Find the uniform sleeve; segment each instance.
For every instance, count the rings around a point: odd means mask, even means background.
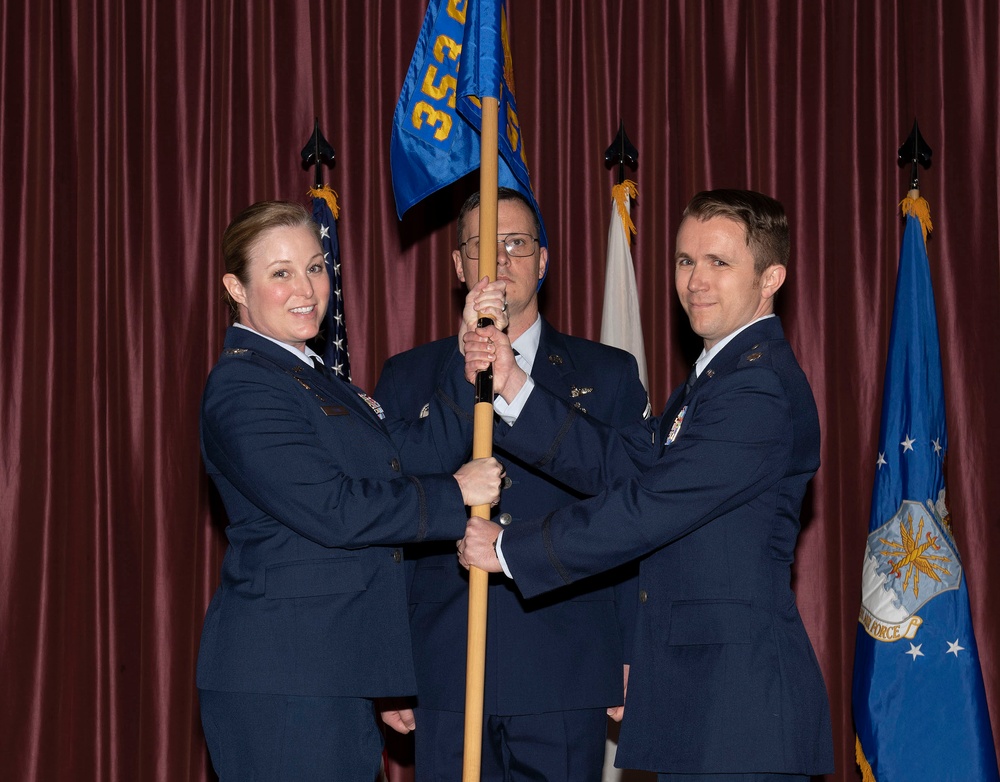
[[[615,394],[616,403],[613,416],[609,423],[619,430],[639,425],[648,417],[649,404],[648,395],[640,380],[635,359],[631,354],[626,354],[623,358],[619,381]],[[618,567],[614,589],[616,617],[622,642],[623,660],[627,663],[631,662],[633,641],[638,609],[638,561],[634,560]]]
[[[504,553],[516,583],[525,597],[531,597],[647,554],[754,499],[780,480],[789,466],[792,445],[789,433],[790,405],[777,376],[769,368],[740,371],[719,379],[710,393],[706,393],[688,413],[676,441],[660,450],[659,458],[646,469],[615,470],[611,464],[602,465],[603,475],[613,476],[606,489],[592,498],[564,507],[543,518],[508,529],[504,536]],[[615,450],[603,441],[614,442],[615,432],[599,428],[579,417],[563,417],[566,434],[555,444],[550,462],[567,462],[571,474],[575,460],[615,459]],[[585,442],[592,449],[576,456],[572,450]]]
[[[376,387],[375,396],[386,412],[386,424],[400,452],[406,473],[417,474],[457,471],[471,456],[473,395],[472,386],[459,376],[460,384],[456,379],[456,366],[454,356],[440,377],[436,379],[429,399],[413,398],[414,391],[407,379],[408,374],[396,359],[387,361]]]
[[[278,520],[303,536],[325,546],[349,548],[380,544],[395,544],[426,539],[452,539],[462,536],[466,516],[459,486],[450,473],[416,477],[400,474],[398,461],[393,465],[394,449],[389,441],[372,442],[379,437],[350,415],[315,418],[305,407],[306,397],[288,386],[286,378],[242,362],[212,373],[202,405],[202,438],[207,462],[264,516]],[[247,518],[253,518],[253,511],[245,508]],[[320,433],[318,424],[329,428]]]
[[[512,427],[500,426],[494,437],[503,448],[578,491],[590,495],[597,494],[609,485],[638,476],[653,458],[653,419],[640,419],[646,403],[638,404],[639,410],[630,417],[624,414],[625,408],[620,406],[617,421],[605,424],[582,412],[543,387],[536,386],[517,422]]]

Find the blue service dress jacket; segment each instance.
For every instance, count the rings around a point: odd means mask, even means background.
[[[228,541],[219,585],[206,614],[198,659],[197,682],[199,689],[309,696],[374,697],[414,694],[415,690],[400,543],[462,536],[467,516],[458,484],[451,474],[407,476],[411,466],[434,467],[433,434],[427,426],[391,432],[355,387],[336,378],[327,378],[288,351],[250,331],[234,327],[228,330],[222,355],[207,381],[200,414],[203,459],[228,513]]]
[[[528,601],[503,575],[490,577],[484,712],[496,715],[533,714],[616,705],[622,702],[623,643],[630,635],[637,597],[634,566],[598,576]],[[458,565],[454,543],[441,546],[432,543],[407,547],[410,614],[418,688],[418,706],[458,712],[464,711],[468,597],[468,574]],[[543,320],[539,347],[531,370],[535,382],[567,402],[616,427],[640,421],[648,403],[633,356],[614,348],[559,333]],[[459,412],[468,428],[454,444],[452,456],[455,465],[466,461],[471,443],[474,390],[464,379],[464,362],[453,336],[397,355],[386,362],[375,394],[386,407],[412,420],[437,413],[424,405],[445,396],[451,409]],[[559,508],[584,496],[497,449],[495,454],[504,464],[512,485],[503,491],[493,519],[509,513],[509,530],[540,514]]]
[[[638,609],[627,698],[616,763],[622,767],[669,773],[769,773],[818,774],[833,772],[832,732],[826,688],[791,589],[791,570],[806,485],[819,466],[820,433],[815,399],[776,318],[767,318],[739,333],[710,363],[684,398],[684,388],[673,392],[663,416],[631,429],[626,437],[598,425],[544,390],[536,388],[515,425],[497,432],[505,447],[585,492],[608,487],[597,496],[506,530],[501,547],[517,587],[527,598],[555,589],[616,564],[640,557]]]

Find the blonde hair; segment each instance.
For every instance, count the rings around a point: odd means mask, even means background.
[[[245,287],[249,282],[249,271],[250,257],[262,235],[273,228],[282,227],[306,227],[315,235],[317,242],[321,243],[320,228],[311,215],[301,204],[285,201],[261,201],[248,206],[233,219],[223,234],[221,248],[226,274],[233,274]],[[239,322],[239,307],[226,290],[223,296],[230,308],[232,321]]]

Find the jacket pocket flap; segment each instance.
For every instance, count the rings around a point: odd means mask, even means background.
[[[363,591],[365,587],[361,564],[357,557],[334,559],[288,562],[266,568],[265,583],[265,596],[270,599],[281,598],[296,598],[358,592]]]
[[[750,642],[751,606],[749,601],[731,600],[701,600],[697,601],[677,601],[672,604],[668,645],[737,644],[745,644]]]

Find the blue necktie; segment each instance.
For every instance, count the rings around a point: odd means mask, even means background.
[[[321,373],[324,377],[331,378],[333,377],[333,373],[318,356],[312,356],[307,358],[309,358],[314,369]]]
[[[685,384],[683,396],[682,398],[686,399],[690,392],[698,377],[696,365],[692,370]]]

